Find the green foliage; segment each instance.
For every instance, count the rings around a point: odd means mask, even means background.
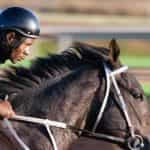
[[[41,39],[37,41],[35,42],[37,43],[35,43],[33,48],[34,50],[33,54],[32,52],[33,57],[38,57],[41,56],[39,57],[47,56],[48,53],[52,53],[56,51],[57,47],[56,41],[51,39]]]
[[[5,64],[1,64],[0,67],[1,68],[6,68],[12,66],[17,66],[30,67],[31,63],[31,60],[24,60],[20,62],[19,62],[16,64],[11,63],[9,60],[8,61],[7,60]]]

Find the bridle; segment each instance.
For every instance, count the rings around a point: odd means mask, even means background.
[[[88,135],[89,137],[93,137],[111,141],[122,143],[127,143],[127,147],[131,150],[138,150],[144,146],[144,144],[143,137],[139,135],[135,134],[134,128],[132,124],[131,120],[128,114],[128,110],[120,90],[115,78],[115,75],[119,74],[127,70],[129,68],[126,66],[124,66],[114,71],[110,70],[108,66],[104,62],[104,68],[106,79],[106,93],[99,112],[95,123],[93,127],[92,131],[91,131],[84,129],[77,128],[73,126],[71,126],[63,122],[54,121],[46,119],[43,119],[25,116],[21,116],[17,115],[10,119],[13,120],[21,121],[39,124],[44,125],[46,128],[52,143],[53,147],[54,150],[58,150],[57,146],[56,141],[49,127],[52,126],[59,128],[68,129],[69,129],[77,133],[84,133]],[[123,113],[127,123],[128,128],[130,135],[127,139],[119,137],[112,136],[95,132],[98,125],[99,124],[101,123],[101,120],[103,116],[104,111],[108,102],[108,96],[109,98],[111,84],[113,85],[117,95],[118,99],[117,104],[118,102],[119,106]],[[7,119],[4,119],[4,123],[12,133],[15,138],[22,147],[24,150],[28,150],[31,148],[29,148],[22,142],[10,123]]]
[[[135,134],[134,128],[132,124],[131,120],[128,114],[128,109],[126,105],[125,101],[122,95],[116,80],[115,77],[115,75],[119,74],[127,70],[129,68],[126,66],[124,66],[114,71],[111,71],[104,62],[104,69],[106,77],[106,93],[102,104],[98,115],[95,123],[93,127],[92,131],[95,132],[97,127],[101,120],[103,116],[104,111],[108,102],[108,99],[110,91],[111,84],[113,84],[115,90],[118,98],[117,103],[122,111],[127,123],[128,128],[130,136],[129,137],[127,140],[127,144],[128,148],[132,150],[136,150],[144,146],[143,139],[140,135]],[[135,144],[136,142],[136,146]]]

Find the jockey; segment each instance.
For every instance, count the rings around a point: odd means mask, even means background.
[[[1,64],[5,62],[8,58],[12,63],[16,63],[24,59],[30,53],[30,49],[36,38],[38,38],[40,34],[40,26],[39,21],[36,15],[30,10],[24,8],[18,7],[10,7],[5,9],[0,12],[0,62]],[[10,103],[7,101],[1,100],[0,103],[0,117],[4,117],[9,118],[13,116],[15,114]]]

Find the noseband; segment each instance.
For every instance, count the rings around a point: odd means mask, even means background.
[[[74,127],[62,122],[47,120],[48,119],[43,119],[25,116],[21,116],[17,115],[10,119],[13,119],[11,120],[21,121],[38,124],[44,125],[46,128],[52,143],[53,147],[54,150],[58,150],[57,146],[56,141],[49,127],[52,126],[65,129],[67,128],[73,130],[74,132],[81,133],[86,133],[88,136],[98,138],[116,142],[123,143],[127,143],[127,147],[131,150],[138,150],[144,146],[143,142],[143,138],[139,135],[136,135],[130,118],[128,114],[128,110],[123,97],[120,90],[115,78],[115,75],[119,74],[127,70],[129,68],[126,66],[124,66],[114,71],[110,70],[108,66],[104,63],[104,68],[106,79],[106,93],[101,107],[95,123],[93,127],[92,131],[87,130]],[[116,93],[118,98],[117,103],[118,103],[120,108],[122,111],[126,120],[128,128],[130,135],[127,139],[122,138],[108,135],[95,132],[98,125],[100,123],[103,116],[104,111],[108,102],[108,96],[109,98],[111,83],[116,91]],[[4,121],[5,125],[9,128],[10,132],[15,132],[12,126],[9,121],[5,119]],[[18,142],[20,139],[17,135],[17,133],[12,133]],[[22,145],[23,149],[28,150],[28,146],[27,149],[23,142],[20,142],[20,145]]]

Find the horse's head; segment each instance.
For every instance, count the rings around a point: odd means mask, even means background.
[[[149,119],[149,106],[148,101],[144,94],[144,92],[139,83],[136,79],[131,73],[127,71],[128,72],[123,72],[115,76],[118,86],[126,106],[126,109],[125,107],[121,108],[120,98],[120,94],[118,93],[117,93],[116,89],[113,84],[111,84],[109,98],[108,96],[108,101],[102,117],[96,129],[96,132],[100,132],[109,135],[117,136],[125,138],[129,137],[131,133],[129,124],[126,122],[128,121],[124,113],[125,108],[128,113],[128,115],[131,120],[132,127],[134,128],[135,134],[148,138],[150,137],[150,131],[149,127],[150,123]],[[105,84],[105,88],[104,88],[98,91],[94,101],[92,103],[93,106],[89,112],[89,115],[87,121],[86,128],[90,130],[92,130],[96,121],[96,117],[97,117],[103,103],[106,92],[107,87],[106,78],[104,79],[103,79],[102,83]],[[118,45],[116,41],[114,39],[110,42],[109,51],[109,56],[107,60],[108,64],[112,70],[112,71],[117,69],[121,67],[122,66],[119,59],[120,50]]]

